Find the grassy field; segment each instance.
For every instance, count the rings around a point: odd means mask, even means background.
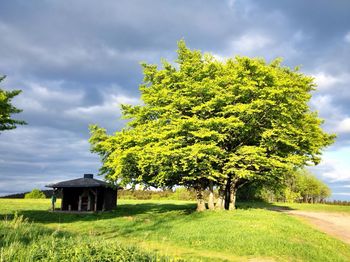
[[[246,261],[257,259],[277,261],[350,261],[350,246],[312,228],[295,218],[283,213],[271,211],[276,205],[249,203],[242,203],[236,211],[210,211],[199,213],[194,212],[195,204],[191,202],[179,201],[156,201],[120,200],[117,211],[85,215],[52,213],[47,211],[51,200],[0,199],[0,213],[2,220],[0,231],[1,259],[11,261],[37,261],[45,254],[50,254],[50,261],[86,261],[86,257],[90,257],[92,261],[107,261],[111,258],[122,261],[142,261],[158,260],[163,261],[173,260],[230,261]],[[283,204],[284,208],[307,210],[314,210],[338,212],[350,212],[350,207],[321,205]]]
[[[266,203],[262,202],[244,202],[237,204],[242,208],[258,208],[274,210],[278,209],[295,210],[309,211],[320,212],[332,212],[350,214],[350,206],[335,205],[325,204],[321,204],[299,203],[287,203],[279,202],[271,204]]]

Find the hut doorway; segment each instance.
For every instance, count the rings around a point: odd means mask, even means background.
[[[79,195],[78,204],[78,211],[96,211],[96,207],[95,202],[96,204],[96,198],[97,194],[91,190],[89,189],[85,189],[82,194]]]

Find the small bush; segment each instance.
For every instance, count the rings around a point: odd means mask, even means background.
[[[46,198],[45,194],[41,191],[38,189],[34,189],[30,192],[25,194],[24,198],[27,199],[41,199]]]
[[[179,187],[167,198],[174,200],[196,200],[196,195],[194,191],[195,190],[190,190],[183,187]],[[204,192],[204,195],[207,197],[209,193],[208,192]]]

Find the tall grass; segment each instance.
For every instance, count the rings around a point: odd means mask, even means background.
[[[54,231],[39,225],[30,222],[22,216],[15,215],[11,220],[6,219],[0,223],[0,261],[31,261],[65,261],[69,262],[82,261],[168,261],[169,258],[161,257],[155,253],[141,251],[137,248],[132,246],[124,246],[112,240],[108,241],[107,240],[101,241],[90,236],[78,236],[57,230]]]

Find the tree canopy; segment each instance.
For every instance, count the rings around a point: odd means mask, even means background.
[[[331,195],[331,191],[329,187],[324,183],[318,179],[311,173],[305,170],[299,170],[295,173],[294,182],[291,187],[291,191],[296,193],[299,201],[306,202],[322,202]]]
[[[17,125],[21,125],[26,124],[25,121],[13,119],[11,114],[15,114],[23,111],[15,107],[11,104],[11,100],[16,96],[21,93],[21,90],[6,91],[0,88],[0,131],[8,130],[16,128]],[[0,82],[2,82],[5,78],[5,76],[1,76],[3,77],[0,77]]]
[[[238,57],[221,62],[209,54],[203,54],[197,50],[190,50],[182,40],[178,45],[178,58],[174,65],[162,59],[162,66],[143,63],[144,82],[140,86],[142,104],[137,106],[127,105],[122,106],[123,117],[130,120],[126,128],[111,135],[107,135],[106,130],[94,125],[90,127],[91,133],[90,143],[92,151],[100,154],[103,165],[100,172],[111,180],[120,180],[123,184],[137,183],[158,187],[182,185],[196,189],[198,201],[198,210],[205,209],[202,191],[208,187],[212,190],[213,185],[218,186],[220,195],[217,205],[218,209],[224,207],[224,198],[226,208],[234,208],[234,201],[237,188],[249,181],[282,181],[292,168],[319,163],[322,148],[332,143],[335,137],[326,133],[321,129],[322,120],[309,108],[308,103],[315,86],[313,78],[283,66],[278,58],[270,63],[258,58]]]

